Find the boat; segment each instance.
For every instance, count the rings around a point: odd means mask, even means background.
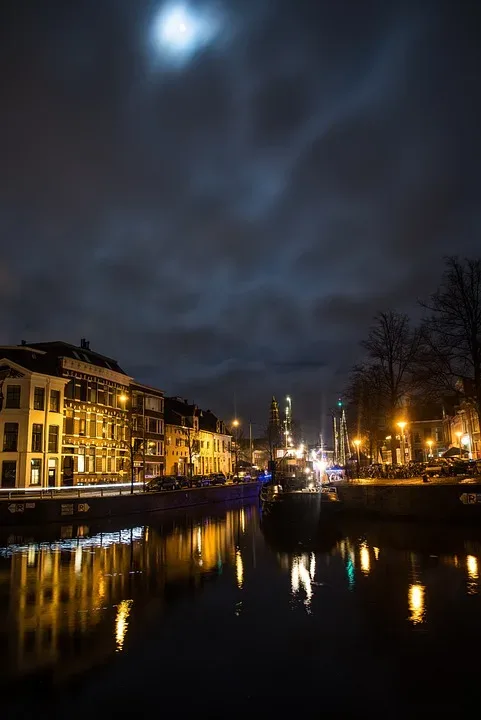
[[[273,482],[267,483],[261,488],[260,499],[263,516],[274,515],[282,517],[287,521],[296,521],[311,520],[314,516],[318,522],[321,512],[333,512],[340,509],[341,505],[336,488],[330,485],[316,485],[294,478],[278,478]]]

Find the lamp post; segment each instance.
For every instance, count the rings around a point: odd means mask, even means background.
[[[433,440],[430,440],[432,439],[426,441],[426,445],[428,446],[428,459],[430,455],[432,458],[432,454]]]
[[[356,448],[357,454],[357,475],[359,479],[360,471],[360,450],[361,440],[356,438],[353,442]]]
[[[232,424],[235,432],[234,436],[235,440],[234,439],[235,445],[235,463],[234,472],[237,477],[238,471],[238,450],[239,430],[240,423],[238,419],[234,419],[233,423]]]
[[[132,433],[133,429],[133,425],[132,408],[127,408],[128,396],[123,393],[119,397],[119,401],[122,403],[124,411],[128,412],[127,413],[127,423],[129,448],[130,462],[131,494],[135,493],[134,492],[134,449]]]
[[[405,439],[404,430],[407,424],[405,421],[401,421],[397,423],[397,425],[401,431],[401,464],[404,465],[405,463]]]

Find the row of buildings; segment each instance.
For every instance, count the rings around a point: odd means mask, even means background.
[[[64,342],[34,343],[0,347],[0,484],[2,488],[47,487],[134,481],[141,482],[163,474],[187,475],[216,473],[231,474],[233,470],[232,438],[226,425],[209,410],[205,411],[181,398],[164,397],[163,391],[137,382],[124,371],[115,360],[93,351],[84,338],[78,347]]]

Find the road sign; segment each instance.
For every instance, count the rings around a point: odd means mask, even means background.
[[[82,504],[78,504],[78,512],[88,512],[88,511],[90,508],[91,507],[87,504],[89,503],[80,503]]]
[[[72,504],[61,504],[61,515],[73,515],[74,509],[74,505]]]
[[[463,493],[460,497],[460,501],[464,504],[476,504],[481,503],[481,493]]]
[[[8,505],[8,509],[10,513],[23,513],[25,508],[24,504],[15,503]]]

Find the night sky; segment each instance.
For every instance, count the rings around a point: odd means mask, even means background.
[[[271,394],[292,394],[294,411],[310,433],[317,429],[320,416],[344,385],[346,369],[360,357],[358,345],[376,311],[391,308],[410,311],[437,284],[444,254],[480,255],[481,71],[480,10],[476,1],[263,0],[198,0],[191,5],[150,0],[4,0],[0,14],[0,234],[0,343],[89,338],[93,349],[113,356],[136,378],[198,402],[230,420],[236,408],[241,419],[264,423]]]

